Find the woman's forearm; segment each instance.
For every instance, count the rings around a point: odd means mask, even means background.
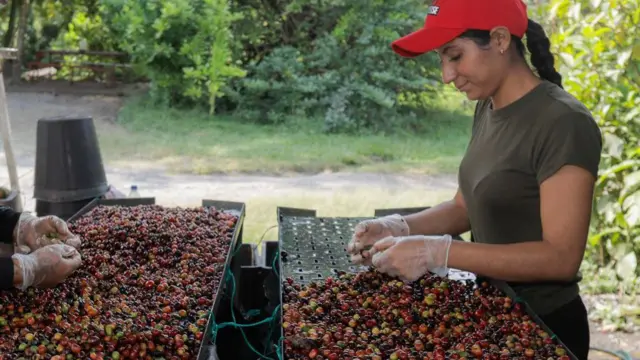
[[[483,276],[498,279],[505,281],[522,282],[549,281],[569,281],[576,275],[578,270],[572,261],[566,261],[574,254],[568,254],[563,250],[546,241],[536,241],[503,245],[474,243],[459,241],[453,241],[449,250],[448,267],[474,273]]]
[[[411,235],[439,235],[444,234],[459,235],[470,230],[470,225],[465,204],[459,191],[453,199],[417,213],[405,216],[405,220],[409,226]]]

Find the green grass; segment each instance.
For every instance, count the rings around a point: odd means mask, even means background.
[[[118,121],[124,128],[126,135],[120,131],[112,130],[101,133],[100,139],[106,159],[117,163],[121,159],[151,161],[166,165],[174,171],[201,174],[224,173],[257,173],[272,174],[295,173],[315,173],[325,171],[397,172],[431,174],[455,172],[468,140],[470,127],[470,113],[459,110],[463,102],[458,98],[450,98],[440,101],[425,123],[429,125],[429,133],[420,135],[409,134],[389,136],[378,135],[358,136],[323,134],[320,130],[321,124],[303,121],[294,128],[282,126],[262,126],[240,122],[228,117],[211,117],[201,111],[151,107],[143,98],[130,98],[120,112]]]
[[[273,228],[277,223],[277,207],[290,207],[317,210],[317,216],[340,217],[353,217],[374,216],[374,209],[433,206],[452,198],[456,190],[442,190],[426,191],[422,189],[409,189],[401,191],[391,191],[387,189],[374,187],[360,190],[343,190],[335,191],[330,194],[320,193],[312,193],[292,192],[286,196],[261,196],[251,197],[244,200],[247,206],[244,230],[244,242],[258,242],[267,231],[264,240],[276,240],[278,235],[277,229]]]

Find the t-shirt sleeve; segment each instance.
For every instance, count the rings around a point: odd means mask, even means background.
[[[553,175],[565,165],[571,165],[583,168],[590,172],[594,177],[598,177],[598,172],[602,148],[602,134],[595,120],[586,113],[575,112],[566,114],[548,123],[548,126],[544,126],[534,149],[533,165],[539,185]]]

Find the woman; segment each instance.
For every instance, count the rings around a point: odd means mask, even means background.
[[[17,252],[13,254],[0,254],[0,290],[7,290],[15,287],[24,290],[30,287],[52,287],[63,281],[75,270],[81,265],[81,257],[76,248],[80,246],[80,239],[69,231],[64,221],[54,216],[36,217],[26,213],[18,213],[7,207],[0,207],[0,242],[11,245]]]
[[[579,359],[587,359],[589,344],[589,326],[585,307],[579,295],[579,269],[584,253],[588,233],[594,185],[598,170],[602,145],[600,130],[589,111],[577,100],[562,89],[561,77],[555,69],[549,41],[540,25],[528,19],[525,5],[519,0],[495,0],[489,1],[441,0],[429,8],[424,28],[393,43],[393,50],[404,57],[412,57],[434,50],[440,56],[444,82],[453,84],[471,100],[477,100],[470,143],[459,168],[459,189],[452,200],[421,212],[404,217],[397,215],[377,219],[359,224],[348,248],[355,263],[371,263],[381,271],[411,282],[429,271],[442,275],[451,267],[508,282]],[[452,241],[451,236],[472,231],[474,242]],[[537,76],[525,62],[523,39],[524,35]],[[434,234],[451,234],[442,236],[424,236]]]

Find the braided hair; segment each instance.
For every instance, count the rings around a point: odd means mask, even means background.
[[[530,61],[540,78],[546,80],[555,84],[562,88],[562,77],[555,68],[555,60],[550,48],[550,42],[544,30],[540,24],[534,21],[529,19],[526,34],[526,47],[530,55]],[[487,47],[490,43],[490,32],[485,30],[468,30],[459,37],[463,38],[467,38],[473,41],[480,47]],[[525,57],[525,47],[523,41],[519,38],[512,35],[511,40],[515,45],[517,53],[524,59]]]
[[[534,21],[529,19],[526,34],[526,38],[527,48],[530,54],[530,61],[535,68],[540,78],[547,80],[561,87],[562,87],[562,76],[556,71],[554,62],[555,60],[553,55],[550,50],[550,42],[544,30],[540,24]],[[524,58],[524,51],[521,51],[521,54]]]

